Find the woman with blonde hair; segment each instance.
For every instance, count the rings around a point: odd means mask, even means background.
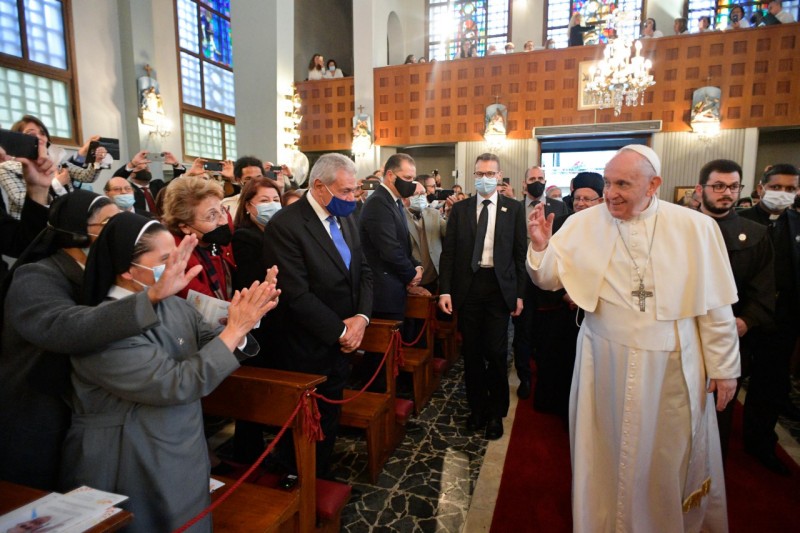
[[[228,213],[221,205],[224,196],[222,187],[218,182],[197,176],[191,176],[173,180],[165,190],[162,222],[173,235],[177,245],[188,235],[195,235],[199,242],[188,262],[187,271],[199,264],[203,267],[201,273],[178,295],[185,298],[189,290],[194,290],[200,293],[227,301],[232,297],[233,291],[232,277],[236,269],[236,264],[231,246],[232,230],[232,222]]]

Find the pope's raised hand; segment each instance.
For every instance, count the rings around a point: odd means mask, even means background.
[[[528,229],[532,247],[536,251],[542,251],[547,248],[550,239],[552,235],[552,228],[555,215],[552,212],[549,216],[545,216],[544,209],[544,203],[540,203],[534,207],[528,221]]]

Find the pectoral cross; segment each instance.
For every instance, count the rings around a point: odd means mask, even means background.
[[[646,298],[653,296],[653,291],[645,291],[644,285],[641,280],[639,284],[638,290],[631,292],[632,296],[638,297],[640,312],[645,312],[645,308]]]

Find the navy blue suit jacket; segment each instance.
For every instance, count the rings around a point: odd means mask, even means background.
[[[365,256],[373,272],[373,313],[404,314],[406,299],[406,287],[416,274],[415,268],[421,264],[413,258],[407,223],[404,213],[400,211],[390,192],[384,187],[378,187],[365,203],[361,211],[360,222],[360,234]]]

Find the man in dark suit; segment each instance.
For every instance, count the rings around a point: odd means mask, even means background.
[[[328,380],[317,388],[320,393],[331,399],[341,399],[349,371],[349,363],[342,354],[354,351],[360,344],[371,313],[372,299],[372,273],[363,255],[356,222],[351,214],[355,205],[354,193],[356,188],[355,167],[351,160],[339,154],[325,154],[316,162],[309,175],[309,191],[298,201],[280,210],[271,220],[264,232],[264,264],[278,266],[281,296],[272,325],[276,328],[275,345],[270,353],[277,367],[288,370],[326,375]],[[339,423],[340,407],[324,402],[318,402],[325,439],[317,445],[317,468],[319,476],[327,473]]]
[[[360,234],[365,256],[373,273],[374,283],[372,312],[375,318],[403,321],[408,289],[419,286],[424,269],[417,260],[413,258],[403,199],[412,196],[416,188],[416,170],[413,158],[405,154],[394,154],[387,161],[384,168],[383,182],[364,204],[359,221]],[[361,371],[364,380],[373,375],[384,354],[366,353]],[[380,373],[369,390],[384,391],[386,386],[384,374]]]
[[[538,289],[531,281],[529,277],[525,275],[525,285],[524,308],[520,316],[514,319],[514,334],[513,345],[515,366],[520,382],[517,392],[519,398],[527,399],[531,392],[531,377],[530,358],[535,349],[542,350],[539,342],[545,335],[544,324],[537,315],[562,307],[560,294]],[[545,195],[546,180],[544,170],[538,166],[533,166],[527,170],[525,175],[526,193],[524,201],[526,222],[530,216],[534,207],[540,203],[544,203],[546,216],[553,214],[557,217],[569,215],[569,211],[563,202],[551,199]],[[543,411],[549,411],[549,407],[541,405]]]
[[[458,325],[462,335],[467,397],[471,412],[467,420],[467,430],[485,429],[485,438],[492,440],[500,438],[503,433],[502,419],[508,413],[509,393],[506,368],[508,319],[522,313],[525,282],[526,224],[523,205],[519,202],[498,194],[497,185],[502,179],[499,160],[495,154],[485,153],[476,158],[475,169],[477,195],[453,205],[440,261],[440,309],[447,314],[458,311]]]
[[[412,196],[416,189],[415,175],[416,171],[414,160],[406,154],[395,154],[387,160],[384,170],[383,182],[364,204],[359,221],[361,239],[365,256],[374,274],[373,317],[400,320],[404,317],[407,287],[419,285],[422,276],[423,268],[418,261],[413,258],[405,214],[405,209],[402,200]]]

